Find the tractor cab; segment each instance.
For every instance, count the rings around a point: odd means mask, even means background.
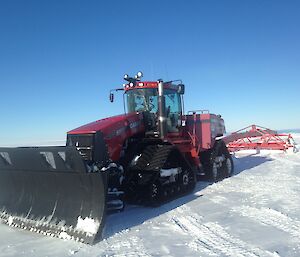
[[[140,112],[144,113],[145,118],[149,120],[147,124],[154,124],[153,128],[157,127],[159,115],[159,103],[158,82],[139,82],[137,86],[129,87],[125,89],[125,99],[128,113],[135,112]],[[167,132],[178,132],[178,130],[181,125],[181,117],[183,112],[182,107],[182,101],[181,96],[175,88],[168,86],[168,84],[164,84],[164,94],[165,102],[164,115],[166,120]]]
[[[124,99],[127,113],[132,113],[134,112],[143,113],[147,134],[150,135],[158,136],[162,134],[160,128],[165,130],[165,133],[172,133],[179,132],[179,128],[181,127],[183,111],[182,102],[183,102],[184,86],[180,80],[174,81],[164,82],[161,80],[154,82],[141,81],[142,73],[140,72],[133,78],[125,74],[124,78],[128,83],[123,84],[124,95]]]

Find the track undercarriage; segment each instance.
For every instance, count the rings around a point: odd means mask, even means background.
[[[190,166],[178,150],[172,145],[155,144],[153,145],[149,145],[145,147],[139,152],[136,155],[130,164],[127,173],[128,175],[125,179],[126,197],[131,202],[136,202],[148,205],[152,205],[156,206],[162,203],[184,194],[193,190],[195,186],[196,180],[195,172]]]

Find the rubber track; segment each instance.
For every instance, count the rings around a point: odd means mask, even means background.
[[[168,145],[150,145],[145,148],[142,153],[140,158],[138,159],[137,163],[134,168],[136,170],[140,170],[151,171],[155,170],[157,171],[163,168],[164,165],[170,153],[174,148],[174,146]]]

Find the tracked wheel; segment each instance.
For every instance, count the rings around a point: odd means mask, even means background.
[[[146,145],[141,152],[137,153],[138,158],[132,159],[135,160],[127,173],[126,184],[127,197],[131,197],[129,201],[134,199],[137,203],[143,203],[147,205],[154,205],[156,206],[192,191],[194,189],[196,182],[196,174],[184,157],[176,147],[172,145],[156,144]]]
[[[214,182],[216,182],[223,177],[222,170],[218,165],[215,160],[213,160],[211,166],[211,170],[209,175],[210,179]]]
[[[233,174],[234,166],[232,158],[225,144],[221,139],[220,141],[216,141],[214,146],[213,149],[207,151],[203,153],[200,157],[203,164],[207,179],[213,182],[217,182],[225,178],[229,177]]]
[[[195,174],[191,169],[184,169],[181,176],[181,181],[180,185],[182,188],[182,192],[185,193],[192,191],[195,187],[196,183],[196,179]]]
[[[227,156],[224,162],[224,177],[227,178],[233,175],[234,169],[234,165],[231,155],[229,154],[228,158]]]

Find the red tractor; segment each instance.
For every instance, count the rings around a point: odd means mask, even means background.
[[[224,122],[220,115],[211,114],[207,111],[192,111],[185,115],[183,108],[183,96],[185,88],[181,81],[157,82],[140,81],[143,73],[139,72],[135,77],[124,76],[126,83],[123,87],[114,90],[123,92],[126,109],[125,114],[99,120],[68,132],[66,147],[18,148],[0,148],[0,212],[0,218],[7,224],[59,237],[76,239],[91,244],[102,232],[106,212],[123,209],[125,201],[157,206],[162,203],[188,193],[194,189],[197,179],[202,176],[214,182],[230,176],[233,172],[233,162],[224,142],[220,139],[225,131]],[[114,101],[113,89],[110,94],[110,102]]]

